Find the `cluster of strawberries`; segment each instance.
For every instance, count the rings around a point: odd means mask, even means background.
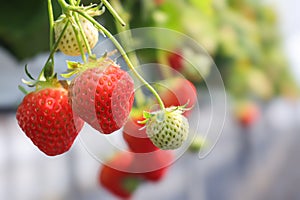
[[[131,110],[134,98],[134,84],[132,79],[127,72],[123,70],[106,55],[98,59],[92,59],[82,64],[68,61],[69,73],[61,76],[77,75],[69,83],[64,80],[58,80],[57,75],[53,69],[53,65],[46,64],[37,80],[33,79],[26,69],[26,73],[33,80],[27,85],[36,87],[35,91],[28,93],[19,106],[17,110],[16,116],[19,126],[38,148],[47,155],[52,156],[61,154],[69,150],[79,132],[80,132],[85,122],[103,134],[109,134],[121,128],[125,123]],[[98,40],[98,31],[91,22],[82,17],[78,17],[80,26],[84,32],[85,39],[89,45],[83,42],[83,35],[76,35],[70,20],[65,14],[62,14],[54,25],[55,36],[59,50],[69,56],[80,55],[82,51],[87,52],[87,46],[93,48],[96,44]]]
[[[160,182],[166,174],[170,166],[174,161],[174,156],[172,151],[168,150],[162,150],[153,144],[142,125],[138,122],[143,119],[140,111],[133,112],[123,129],[123,137],[130,151],[125,151],[118,153],[104,164],[100,170],[98,179],[99,184],[115,195],[121,198],[126,199],[130,198],[136,189],[142,184],[148,181],[153,182]],[[188,80],[181,78],[173,78],[175,79],[169,82],[168,89],[165,88],[159,91],[163,101],[164,101],[165,105],[182,105],[182,102],[187,102],[189,99],[189,106],[196,104],[196,90],[193,84]],[[185,112],[184,115],[188,116],[191,112]],[[175,82],[179,84],[170,84]],[[184,93],[186,95],[179,95]]]
[[[99,24],[91,17],[101,12],[92,6],[87,7],[77,6],[74,0],[72,6],[63,1],[59,0],[64,12],[54,23],[53,30],[55,41],[52,47],[50,55],[38,78],[34,80],[25,66],[25,71],[31,81],[22,81],[29,86],[35,87],[35,91],[27,92],[24,88],[20,87],[26,95],[16,111],[16,118],[21,129],[42,152],[49,156],[54,156],[62,154],[68,151],[81,130],[85,122],[102,134],[111,134],[124,127],[123,136],[128,145],[130,151],[116,155],[113,159],[104,164],[99,176],[100,183],[111,192],[121,197],[126,198],[130,196],[138,184],[140,180],[158,181],[162,178],[173,159],[173,154],[169,150],[179,148],[187,138],[189,127],[187,116],[190,112],[186,107],[190,108],[196,103],[197,97],[195,86],[187,80],[182,78],[174,78],[168,83],[174,83],[163,89],[160,89],[157,103],[161,105],[161,109],[151,112],[143,112],[142,108],[136,108],[139,112],[130,116],[134,100],[134,82],[130,75],[106,55],[98,59],[91,53],[91,49],[98,43]],[[73,56],[82,55],[83,63],[68,61],[68,73],[59,75],[65,78],[72,78],[59,80],[54,70],[54,54],[58,48],[64,55]],[[88,52],[89,60],[84,56]]]

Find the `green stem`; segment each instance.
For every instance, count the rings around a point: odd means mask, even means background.
[[[48,64],[50,61],[50,59],[53,63],[53,60],[54,54],[57,48],[59,43],[62,38],[62,37],[66,30],[69,23],[70,22],[67,22],[64,27],[59,37],[52,47],[50,54],[42,70],[39,75],[38,80],[44,80],[44,72],[48,66]]]
[[[69,5],[63,0],[57,0],[60,5],[61,9],[62,7],[62,12],[66,14],[67,13],[68,13],[69,8],[68,10]]]
[[[75,19],[76,23],[79,28],[79,32],[81,36],[83,39],[83,41],[87,50],[89,57],[93,57],[92,52],[90,46],[86,37],[86,35],[83,29],[79,19],[78,13],[74,13],[75,15]],[[79,44],[77,45],[81,46],[83,45]]]
[[[50,30],[49,34],[50,38],[49,39],[50,44],[49,45],[50,49],[52,49],[53,41],[53,32],[54,22],[53,11],[52,4],[51,0],[48,0],[48,6],[49,22],[50,29],[49,32]]]
[[[126,53],[120,44],[110,32],[104,27],[100,24],[93,18],[85,13],[79,10],[75,10],[73,11],[77,12],[84,17],[90,21],[94,26],[105,34],[112,42],[120,52],[128,66],[133,72],[136,77],[151,91],[157,100],[161,108],[161,109],[165,109],[164,103],[163,102],[159,95],[153,87],[138,73],[132,64]]]
[[[129,40],[133,39],[132,38],[132,37],[129,25],[129,17],[125,15],[127,15],[127,13],[122,8],[119,0],[113,0],[115,1],[111,1],[111,5],[115,8],[122,17],[127,25],[128,26],[123,27],[123,26],[116,22],[115,23],[116,28],[119,33],[125,30],[126,30],[127,35],[121,34],[120,37],[121,41],[123,45],[128,46],[131,44]],[[141,89],[137,89],[135,93],[136,97],[137,97],[136,100],[137,107],[141,107],[145,105],[146,99],[146,98],[142,90]],[[135,52],[134,51],[130,53],[129,52],[128,56],[134,66],[139,66],[139,61]]]
[[[72,6],[68,4],[63,0],[57,0],[60,5],[64,13],[67,13],[71,11],[79,13],[81,15],[91,22],[96,28],[104,33],[112,42],[120,52],[128,66],[133,72],[136,77],[151,91],[157,100],[161,108],[161,109],[165,109],[164,103],[163,102],[159,95],[153,87],[138,73],[132,64],[126,53],[120,44],[109,31],[95,20],[95,19],[84,12],[80,10],[75,6]],[[102,0],[103,4],[104,4],[108,7],[107,8],[112,14],[121,24],[125,24],[121,18],[106,0]]]
[[[126,24],[123,20],[115,10],[109,3],[107,0],[101,0],[105,6],[113,16],[122,26],[126,26]]]
[[[75,36],[80,52],[83,62],[86,63],[87,61],[84,50],[81,44],[79,32],[77,29],[78,28],[72,25],[73,30],[75,34]],[[73,23],[76,23],[76,19],[75,22]],[[75,12],[74,14],[76,14]]]

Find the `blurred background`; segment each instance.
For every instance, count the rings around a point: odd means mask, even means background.
[[[131,199],[183,199],[224,200],[247,199],[252,200],[283,199],[296,200],[300,199],[300,193],[298,189],[300,182],[299,132],[300,108],[299,94],[300,76],[300,14],[298,10],[300,3],[296,0],[268,0],[264,1],[254,0],[138,0],[110,0],[111,3],[128,23],[127,28],[123,28],[115,24],[113,19],[108,12],[96,19],[103,24],[113,33],[131,28],[146,27],[161,27],[178,31],[191,37],[204,48],[216,64],[224,82],[227,96],[227,112],[223,132],[216,146],[208,156],[200,160],[197,154],[187,152],[170,167],[167,174],[160,182],[143,184],[133,195]],[[78,139],[68,153],[52,158],[44,156],[31,142],[20,129],[15,118],[15,112],[24,95],[17,88],[25,76],[24,67],[27,63],[30,71],[37,76],[48,56],[48,18],[46,1],[30,0],[16,3],[7,1],[1,2],[0,13],[0,178],[0,199],[15,200],[19,199],[26,200],[41,199],[46,200],[113,199],[117,199],[98,184],[97,179],[101,164],[90,155]],[[166,64],[177,70],[197,87],[199,104],[202,116],[209,112],[209,94],[204,92],[206,87],[204,79],[210,76],[210,66],[205,66],[206,72],[201,77],[196,76],[193,67],[182,61],[182,58],[196,59],[191,46],[183,41],[171,41],[161,35],[153,35],[153,41],[167,45],[173,52],[165,52],[152,49],[137,52],[138,57],[142,63],[152,62]],[[65,66],[65,59],[71,59],[58,52],[55,57],[57,65]],[[55,18],[61,13],[57,3],[53,1]],[[86,0],[82,3],[88,4],[92,1]],[[84,131],[90,131],[88,127]]]

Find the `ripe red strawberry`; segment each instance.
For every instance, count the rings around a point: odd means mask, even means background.
[[[197,102],[197,91],[193,83],[192,84],[189,80],[179,77],[178,78],[174,78],[161,82],[159,89],[158,87],[160,97],[161,97],[166,107],[185,105],[187,103],[188,103],[187,108],[192,108]],[[188,111],[187,111],[182,114],[186,116],[187,116],[192,112]]]
[[[195,52],[191,49],[187,47],[183,47],[182,49],[178,49],[171,53],[167,55],[166,56],[169,66],[188,79],[194,82],[199,82],[203,81],[204,78],[207,77],[210,71],[212,64],[211,60],[209,56],[198,52]]]
[[[131,197],[133,193],[137,188],[139,184],[141,181],[141,179],[139,175],[131,172],[132,168],[131,170],[133,160],[133,156],[134,155],[129,152],[123,152],[118,154],[109,161],[103,165],[100,171],[98,179],[100,185],[107,189],[109,191],[113,194],[123,199],[127,199]]]
[[[73,113],[72,109],[68,101],[68,94],[67,90],[61,87],[47,87],[27,94],[24,98],[17,110],[16,116],[19,126],[38,148],[48,156],[53,156],[61,154],[69,150],[84,123],[77,115]]]
[[[184,66],[183,65],[183,60],[184,60],[182,56],[182,52],[180,51],[179,51],[169,54],[167,58],[169,63],[172,68],[178,71],[181,71],[182,70]]]
[[[134,154],[134,163],[135,169],[139,169],[141,176],[147,180],[155,182],[161,181],[168,171],[169,167],[173,162],[174,160],[174,156],[172,152],[170,151],[161,150],[157,150],[157,151],[151,153],[145,154]]]
[[[126,123],[123,129],[123,136],[129,148],[132,152],[139,153],[147,153],[152,152],[158,150],[158,149],[151,141],[147,135],[145,129],[141,129],[144,125],[138,123],[138,121],[143,120],[142,116],[140,117],[130,117],[128,121]]]
[[[121,128],[125,123],[131,110],[134,98],[134,84],[132,79],[127,72],[123,70],[115,63],[111,59],[106,58],[84,64],[79,68],[83,70],[72,81],[69,88],[70,99],[74,112],[78,114],[80,117],[94,128],[104,134],[109,134]]]
[[[80,48],[79,48],[81,45],[85,53],[87,52],[86,46],[85,46],[83,37],[80,33],[79,35],[79,40],[78,42],[75,34],[74,29],[79,27],[74,27],[72,22],[71,22],[69,17],[65,17],[67,16],[63,14],[55,21],[54,26],[55,37],[57,41],[59,39],[66,24],[67,23],[68,23],[67,27],[60,40],[58,46],[59,50],[65,54],[71,56],[77,56],[81,55]],[[91,49],[95,46],[98,41],[98,31],[90,21],[81,16],[79,16],[79,21],[82,27],[84,33]]]

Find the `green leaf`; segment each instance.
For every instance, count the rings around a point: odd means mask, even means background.
[[[29,93],[23,86],[19,85],[18,84],[18,89],[23,93],[26,95]]]

